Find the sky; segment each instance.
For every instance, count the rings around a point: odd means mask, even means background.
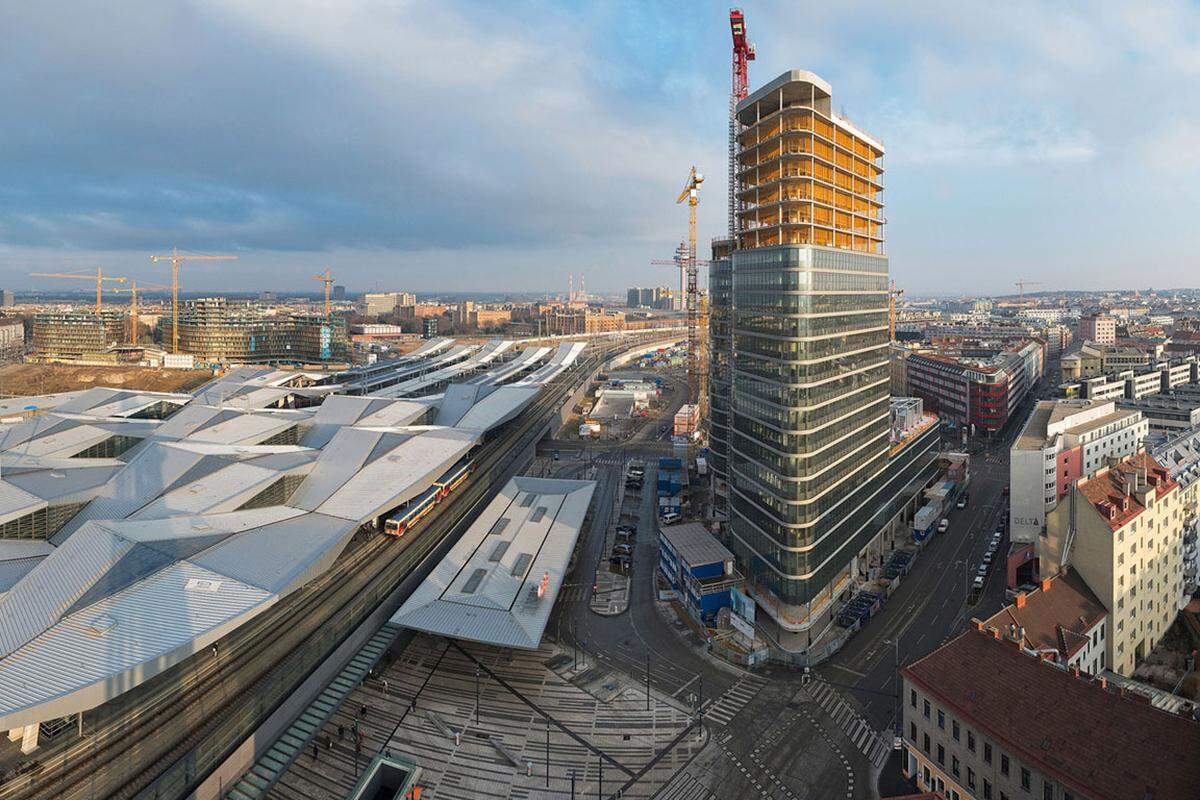
[[[192,290],[320,289],[308,276],[328,266],[349,290],[564,291],[570,273],[595,292],[675,282],[671,269],[651,266],[686,235],[686,209],[674,202],[693,163],[706,174],[699,211],[700,248],[726,231],[726,175],[730,42],[727,5],[699,2],[495,2],[377,0],[135,1],[84,4],[52,1],[0,4],[0,109],[0,286],[51,288],[28,272],[103,268],[149,281],[167,277],[148,257],[171,248],[238,256],[238,262],[187,265],[183,286]],[[840,3],[748,2],[743,7],[759,59],[751,64],[751,89],[792,68],[815,71],[833,86],[833,107],[885,143],[887,243],[892,275],[910,294],[1009,293],[1016,279],[1038,280],[1042,289],[1200,286],[1200,4],[1179,2],[897,2]]]

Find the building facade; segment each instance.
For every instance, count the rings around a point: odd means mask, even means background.
[[[1149,432],[1149,422],[1137,411],[1117,408],[1115,402],[1094,400],[1051,400],[1038,403],[1010,450],[1010,539],[1014,542],[1035,542],[1044,531],[1046,516],[1066,494],[1078,479],[1093,476],[1112,459],[1123,459],[1140,450]]]
[[[909,355],[906,365],[907,394],[923,398],[927,409],[959,425],[971,428],[974,432],[993,433],[1003,428],[1040,379],[1044,366],[1045,343],[1036,338],[998,349],[985,343],[958,346],[953,349]]]
[[[1080,338],[1085,341],[1094,342],[1098,344],[1114,344],[1116,339],[1116,321],[1113,317],[1102,314],[1088,314],[1080,318]]]
[[[1179,485],[1145,450],[1097,472],[1094,477],[1077,481],[1073,496],[1060,503],[1047,519],[1047,535],[1037,543],[1040,568],[1044,575],[1056,573],[1065,561],[1081,576],[1107,610],[1110,622],[1106,659],[1110,670],[1128,676],[1162,638],[1188,599],[1184,592],[1183,569],[1185,518]]]
[[[306,314],[269,314],[249,303],[236,303],[220,297],[189,300],[181,305],[179,316],[179,349],[181,353],[193,355],[197,361],[212,363],[310,363],[325,362],[344,363],[349,357],[349,341],[344,317]],[[170,341],[170,318],[162,319],[164,341]]]
[[[715,512],[724,519],[728,519],[728,465],[732,391],[731,375],[732,361],[732,242],[727,239],[713,241],[709,272],[710,311],[709,317],[708,398],[709,415],[708,422],[710,461]]]
[[[65,311],[46,312],[35,314],[32,327],[32,358],[41,362],[82,362],[101,363],[116,362],[116,357],[112,348],[126,339],[127,317],[122,311],[103,310],[99,315],[91,308],[79,308]]]
[[[1050,656],[1028,647],[1026,641],[1008,630],[978,622],[975,627],[902,670],[903,770],[921,789],[951,800],[1093,800],[1100,798],[1181,798],[1194,796],[1200,777],[1200,724],[1129,696],[1106,680],[1055,664]]]
[[[728,384],[718,374],[710,401],[718,408],[717,391],[728,385],[728,438],[729,544],[756,600],[786,631],[811,640],[830,622],[833,606],[850,587],[858,554],[878,535],[894,498],[930,466],[932,441],[924,437],[894,460],[889,450],[888,333],[888,263],[883,251],[882,144],[832,112],[831,87],[813,73],[791,70],[751,94],[737,106],[738,231],[730,258],[730,289],[714,292],[712,314],[729,321],[730,365]],[[716,277],[723,280],[722,248],[716,248]]]

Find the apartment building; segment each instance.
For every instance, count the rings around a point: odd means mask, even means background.
[[[1063,573],[1043,578],[1035,590],[1018,592],[1013,602],[985,621],[985,627],[995,628],[1026,649],[1051,658],[1057,664],[1096,676],[1107,668],[1105,649],[1107,640],[1107,611],[1092,591],[1076,572],[1068,568]]]
[[[1044,529],[1047,514],[1052,511],[1078,479],[1092,476],[1111,459],[1121,459],[1138,452],[1149,432],[1149,422],[1136,410],[1118,409],[1114,401],[1086,400],[1050,400],[1039,401],[1010,450],[1010,538],[1012,542],[1035,542]]]
[[[618,311],[609,311],[582,306],[567,306],[557,305],[546,308],[541,318],[541,332],[545,335],[574,335],[613,332],[627,329],[625,313]]]
[[[992,433],[1001,429],[1040,379],[1044,364],[1045,343],[1037,338],[999,348],[982,343],[931,352],[910,354],[906,364],[907,394],[923,398],[927,409],[959,425],[972,428],[974,432]]]
[[[1090,314],[1080,317],[1080,338],[1085,341],[1101,344],[1114,344],[1116,339],[1116,321],[1113,317],[1102,314]]]
[[[1200,426],[1200,395],[1180,391],[1184,386],[1168,394],[1157,394],[1132,400],[1119,400],[1118,404],[1121,408],[1138,411],[1146,417],[1152,431],[1178,434]]]
[[[1004,629],[977,622],[976,626],[902,670],[904,772],[923,789],[953,800],[1162,800],[1194,797],[1200,781],[1200,725],[1182,716],[1169,713],[1077,669],[1057,665],[1050,654],[1038,652]]]
[[[1200,430],[1192,430],[1157,443],[1150,451],[1153,458],[1165,468],[1172,479],[1179,484],[1183,533],[1182,569],[1183,593],[1191,597],[1200,587],[1200,510]]]
[[[722,387],[732,387],[722,410],[728,409],[728,542],[758,604],[778,623],[790,646],[809,647],[830,624],[840,597],[851,585],[859,556],[912,495],[913,485],[936,470],[936,425],[893,454],[890,449],[888,373],[888,262],[883,248],[882,144],[834,112],[831,86],[809,71],[785,72],[739,102],[736,112],[738,226],[730,259],[730,291],[712,294],[712,316],[729,320],[730,380],[714,382],[710,401],[717,408]]]
[[[1112,374],[1128,370],[1140,370],[1150,365],[1157,356],[1153,351],[1131,347],[1103,346],[1085,342],[1077,351],[1061,357],[1060,368],[1063,381],[1075,381]]]
[[[1055,574],[1065,559],[1094,592],[1109,614],[1107,662],[1111,670],[1128,676],[1161,639],[1188,598],[1183,592],[1184,506],[1178,483],[1144,450],[1075,483],[1074,492],[1048,515],[1046,536],[1036,545],[1042,575]]]

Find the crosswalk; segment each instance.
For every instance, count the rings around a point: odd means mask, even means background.
[[[891,738],[885,734],[877,733],[831,685],[816,677],[809,686],[808,691],[813,700],[826,712],[859,750],[878,768],[887,760],[891,747]]]
[[[725,726],[751,701],[766,684],[765,680],[753,677],[743,677],[716,700],[705,705],[704,718],[710,722]]]
[[[654,800],[718,800],[716,795],[699,782],[693,775],[685,772],[680,774],[666,786],[654,795]]]
[[[556,601],[560,603],[568,603],[577,601],[585,598],[587,587],[581,584],[564,584],[560,589]]]

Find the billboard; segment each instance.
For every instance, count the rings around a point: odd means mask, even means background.
[[[755,601],[735,587],[731,591],[731,611],[735,614],[740,617],[753,628],[755,621],[755,614],[756,608]]]

